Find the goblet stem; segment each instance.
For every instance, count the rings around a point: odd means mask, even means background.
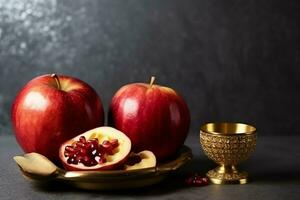
[[[248,174],[245,172],[239,172],[236,167],[235,165],[227,165],[221,164],[221,165],[212,170],[210,170],[207,174],[207,175],[212,183],[217,184],[244,184],[248,182],[248,178],[247,180]]]
[[[237,170],[235,165],[225,165],[221,164],[217,169],[219,173],[226,174],[232,174],[236,173],[234,174],[238,173],[238,170]]]

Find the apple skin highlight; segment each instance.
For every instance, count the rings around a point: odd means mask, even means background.
[[[67,140],[95,127],[103,126],[104,122],[104,113],[101,100],[93,88],[86,83],[73,77],[57,75],[60,86],[55,78],[49,74],[35,78],[26,84],[17,95],[13,104],[11,114],[12,124],[16,139],[22,148],[26,153],[35,152],[42,154],[54,162],[59,162],[58,152],[60,145]]]

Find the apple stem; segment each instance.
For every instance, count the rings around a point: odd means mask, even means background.
[[[61,89],[61,85],[58,77],[56,74],[52,74],[51,77],[55,79],[58,89]]]
[[[150,87],[150,89],[153,85],[155,80],[155,76],[151,76],[150,85],[149,83]]]

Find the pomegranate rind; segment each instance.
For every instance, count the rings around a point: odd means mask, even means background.
[[[126,165],[125,163],[124,168],[126,170],[133,170],[149,168],[155,167],[157,162],[156,159],[156,158],[153,152],[146,150],[145,150],[138,153],[137,154],[132,152],[129,156],[136,156],[136,155],[140,157],[141,159],[141,161],[140,162],[135,164],[131,166],[132,165]]]
[[[114,128],[106,126],[98,127],[99,128],[92,129],[71,139],[62,144],[59,150],[59,156],[62,162],[64,168],[69,171],[91,171],[106,170],[110,170],[117,169],[123,165],[131,150],[131,142],[129,138],[125,134],[118,130]],[[114,149],[114,155],[106,155],[106,163],[100,163],[94,166],[86,166],[81,163],[75,164],[71,164],[67,163],[67,157],[64,156],[65,147],[72,144],[77,141],[79,141],[80,136],[84,136],[88,140],[92,139],[97,138],[100,144],[105,140],[118,139],[119,146]]]

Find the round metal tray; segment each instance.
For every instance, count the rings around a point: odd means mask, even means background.
[[[76,187],[84,189],[99,190],[109,190],[124,189],[142,187],[155,184],[163,180],[170,173],[178,169],[179,168],[192,158],[192,150],[186,146],[182,146],[175,157],[167,162],[162,163],[158,163],[156,167],[126,171],[124,170],[96,171],[66,171],[60,168],[55,165],[45,157],[36,153],[31,153],[20,156],[15,156],[14,158],[24,176],[38,182],[43,182],[59,180]]]

